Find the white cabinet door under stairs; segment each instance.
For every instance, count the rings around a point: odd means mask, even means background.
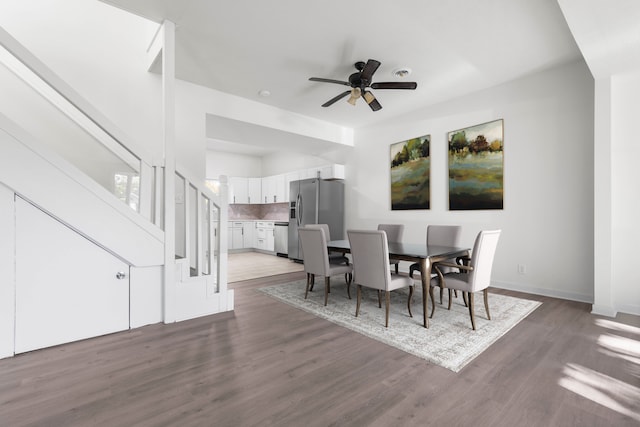
[[[129,266],[122,261],[22,199],[16,197],[16,298],[15,353],[19,353],[128,329],[129,325]]]

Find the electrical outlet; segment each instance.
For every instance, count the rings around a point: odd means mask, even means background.
[[[522,275],[526,274],[526,265],[522,264],[518,264],[518,273]]]

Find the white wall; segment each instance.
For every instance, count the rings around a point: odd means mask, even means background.
[[[207,150],[206,159],[207,178],[216,178],[222,174],[229,176],[250,177],[262,177],[286,173],[334,163],[343,164],[345,155],[353,151],[353,147],[338,148],[333,152],[323,157],[308,155],[300,153],[287,151],[281,151],[260,157],[248,155]]]
[[[274,175],[321,166],[333,163],[344,164],[344,156],[337,156],[329,154],[322,157],[293,152],[286,152],[282,151],[262,157],[262,165],[264,176],[269,176]],[[349,153],[353,151],[353,147],[345,147],[341,148],[336,148],[336,152]]]
[[[263,177],[262,157],[239,154],[206,150],[206,175],[207,179],[216,179],[221,175],[226,175],[230,177]]]
[[[470,247],[479,229],[498,228],[503,230],[494,265],[493,281],[496,286],[589,302],[593,300],[593,116],[594,82],[585,64],[581,61],[537,74],[487,90],[465,96],[397,119],[392,122],[356,131],[354,152],[347,163],[346,228],[374,227],[380,222],[401,222],[405,224],[405,240],[417,243],[425,242],[427,224],[460,224],[464,227],[463,242]],[[504,210],[468,211],[448,211],[447,131],[504,118]],[[390,211],[389,144],[425,134],[431,134],[431,210]],[[526,265],[526,275],[518,274],[518,264]]]
[[[633,74],[620,74],[611,78],[611,170],[613,171],[611,183],[611,236],[612,246],[611,255],[612,265],[611,288],[613,308],[617,311],[640,314],[640,279],[634,258],[640,238],[640,228],[637,220],[640,209],[640,192],[638,188],[638,159],[640,159],[640,145],[638,141],[638,120],[640,113],[638,102],[640,98],[640,73]]]

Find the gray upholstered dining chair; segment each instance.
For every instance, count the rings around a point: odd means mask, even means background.
[[[337,252],[329,252],[329,260],[330,264],[344,264],[349,265],[350,261],[343,253]],[[332,240],[330,234],[330,230],[328,224],[308,224],[304,227],[311,228],[320,228],[324,230],[325,236],[327,242]]]
[[[427,225],[426,242],[427,246],[433,245],[438,246],[451,246],[455,247],[460,246],[460,236],[462,228],[461,226],[446,225]],[[410,266],[410,277],[414,277],[415,271],[420,272],[420,266],[417,262]],[[458,270],[452,267],[441,266],[441,273],[446,273],[453,272]],[[433,286],[430,289],[433,307],[435,307],[435,302],[433,294]],[[443,298],[443,289],[441,286],[440,291],[440,304],[442,304]],[[436,274],[435,270],[432,268],[430,274],[433,278]],[[455,259],[445,261],[451,263],[456,263]]]
[[[347,293],[350,300],[350,286],[352,278],[353,267],[350,265],[344,265],[330,264],[327,247],[327,242],[323,228],[313,228],[303,227],[298,230],[302,248],[304,268],[307,275],[307,280],[305,294],[305,299],[307,298],[310,288],[314,282],[316,276],[323,276],[325,279],[325,298],[324,305],[326,306],[328,302],[328,295],[330,291],[330,278],[332,275],[345,274],[345,278],[347,285]]]
[[[387,241],[395,243],[401,242],[404,229],[404,225],[400,224],[379,224],[377,229],[385,232],[387,236]],[[390,264],[395,266],[395,273],[398,274],[399,270],[399,260],[391,258],[390,260]]]
[[[438,282],[440,287],[446,287],[449,291],[449,310],[451,307],[451,289],[459,290],[468,295],[468,304],[472,327],[476,331],[474,308],[474,292],[483,291],[484,297],[484,302],[487,318],[491,320],[488,302],[488,290],[491,280],[491,274],[495,253],[501,230],[486,230],[480,232],[476,238],[468,264],[463,265],[459,265],[446,262],[438,262],[434,264],[437,276],[431,279],[431,283]],[[443,267],[450,267],[461,270],[459,272],[454,272],[442,273]]]
[[[409,314],[413,318],[411,311],[411,301],[413,293],[413,281],[410,277],[392,274],[390,267],[387,237],[383,230],[347,230],[354,270],[354,282],[357,286],[357,294],[356,317],[358,316],[361,302],[362,286],[378,290],[378,298],[380,298],[380,291],[384,291],[386,304],[385,321],[385,328],[389,323],[390,299],[390,291],[402,288],[409,287],[409,294],[407,306]]]

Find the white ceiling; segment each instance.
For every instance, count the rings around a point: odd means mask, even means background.
[[[409,0],[394,2],[379,0],[333,0],[313,1],[287,0],[240,0],[227,2],[206,0],[102,0],[108,3],[157,22],[167,19],[176,24],[176,74],[178,78],[282,109],[356,129],[465,94],[500,84],[543,69],[576,60],[581,54],[569,30],[556,0]],[[417,90],[372,90],[384,108],[375,113],[360,99],[354,108],[345,99],[327,108],[320,105],[347,88],[337,84],[309,82],[308,77],[321,77],[345,81],[354,70],[353,64],[370,58],[379,60],[382,64],[374,76],[373,82],[401,80],[391,74],[394,69],[407,66],[413,72],[404,80],[417,81]],[[226,139],[221,135],[210,135],[212,146]],[[271,96],[264,98],[257,93],[263,89],[271,92]]]

